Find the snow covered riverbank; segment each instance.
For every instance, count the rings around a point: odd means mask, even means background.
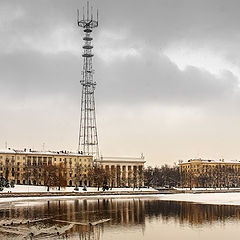
[[[98,189],[95,187],[87,187],[87,191],[83,191],[83,187],[79,187],[79,190],[77,191],[74,190],[75,187],[71,187],[61,188],[59,191],[57,187],[51,188],[47,192],[47,188],[46,186],[42,186],[24,185],[15,185],[15,187],[14,188],[8,187],[10,188],[4,188],[4,189],[0,194],[3,193],[9,193],[7,192],[16,193],[48,193],[46,192],[55,193],[62,193],[79,192],[90,192],[90,193],[94,192],[98,192]],[[152,188],[139,188],[141,189],[135,188],[111,188],[113,189],[106,191],[109,192],[114,192],[119,191],[117,192],[128,191],[128,192],[131,191],[135,192],[138,191],[156,191],[156,192],[158,191]],[[102,190],[100,187],[100,191]]]
[[[240,192],[236,192],[200,193],[195,192],[195,193],[159,194],[159,192],[154,189],[150,188],[133,189],[131,188],[115,188],[104,193],[102,192],[98,192],[97,188],[91,187],[87,187],[87,192],[83,190],[81,186],[78,191],[74,191],[74,187],[68,187],[59,191],[57,188],[50,189],[49,193],[51,194],[57,193],[61,195],[57,196],[55,195],[51,196],[41,195],[41,194],[47,194],[47,187],[43,186],[16,185],[14,188],[5,188],[2,195],[7,194],[8,192],[19,194],[25,194],[24,196],[14,197],[4,197],[0,198],[0,203],[12,202],[31,201],[48,200],[81,199],[91,199],[114,198],[144,198],[167,201],[179,201],[199,203],[207,204],[230,205],[240,205]],[[33,194],[30,196],[31,193],[39,194],[39,196],[34,196]],[[65,195],[70,192],[73,195]],[[76,195],[78,194],[85,193],[84,195]]]
[[[224,205],[240,205],[240,193],[236,192],[237,193],[197,193],[173,194],[161,195],[157,198],[161,200],[174,201],[180,201],[191,202],[207,204]]]
[[[117,199],[138,198],[153,200],[172,201],[179,201],[199,203],[205,204],[226,205],[240,205],[240,193],[208,193],[194,194],[188,193],[182,194],[184,193],[176,194],[144,194],[144,191],[143,194],[133,195],[125,195],[124,193],[120,195],[102,195],[78,196],[60,196],[28,197],[17,197],[0,198],[0,203],[13,202],[19,202],[23,201],[25,202],[32,201],[32,204],[37,201],[56,200],[65,200],[86,199],[100,199],[113,198]]]

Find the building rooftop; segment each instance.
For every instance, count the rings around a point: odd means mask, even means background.
[[[40,151],[28,149],[21,150],[17,150],[8,148],[9,149],[0,149],[0,154],[26,154],[43,155],[50,155],[54,156],[58,155],[65,156],[90,156],[92,155],[88,155],[75,152],[72,152],[64,150],[60,151]]]
[[[183,164],[192,163],[239,163],[240,165],[240,160],[227,160],[221,159],[217,160],[205,159],[198,158],[200,159],[190,159],[185,161],[181,161],[180,160],[179,165]]]
[[[146,162],[143,156],[139,158],[133,157],[101,157],[100,160],[98,160],[96,161],[101,163],[102,162],[131,162],[140,163],[144,163]]]

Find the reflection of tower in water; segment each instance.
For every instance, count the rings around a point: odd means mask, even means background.
[[[8,209],[0,209],[0,215],[1,219],[12,221],[26,219],[30,221],[38,219],[45,219],[44,221],[34,222],[35,226],[47,227],[56,226],[63,227],[73,223],[79,223],[81,224],[76,224],[66,232],[68,239],[78,239],[91,240],[103,239],[104,229],[108,229],[110,226],[117,229],[120,228],[129,228],[137,230],[143,229],[145,225],[145,220],[144,201],[138,199],[130,200],[124,200],[120,201],[116,199],[101,199],[97,200],[86,200],[64,201],[52,201],[40,202],[36,205],[29,204],[27,208],[28,202],[24,205],[14,206]],[[97,224],[95,223],[103,219],[109,219],[109,221]],[[6,234],[1,232],[1,225],[0,227],[0,237]]]
[[[206,223],[211,224],[218,222],[223,222],[227,220],[235,221],[239,221],[240,217],[240,213],[238,208],[234,206],[207,205],[186,203],[182,202],[161,201],[157,200],[124,199],[120,200],[114,199],[104,199],[90,200],[59,201],[43,201],[33,205],[29,203],[14,204],[0,207],[0,232],[1,239],[9,239],[10,233],[2,232],[2,225],[12,221],[27,220],[43,220],[34,223],[34,226],[43,228],[56,226],[63,227],[75,223],[71,229],[66,232],[68,239],[74,239],[95,240],[104,239],[104,235],[110,228],[123,233],[127,228],[133,231],[139,231],[145,228],[145,222],[150,220],[166,223],[173,221],[180,224],[201,225]],[[98,222],[103,219],[110,219],[102,224]]]

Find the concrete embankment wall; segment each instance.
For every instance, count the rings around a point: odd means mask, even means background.
[[[116,192],[118,191],[110,192],[104,191],[100,191],[98,192],[54,192],[47,192],[41,193],[37,192],[21,193],[0,193],[0,198],[15,197],[44,197],[71,196],[80,196],[78,197],[85,196],[100,196],[105,195],[109,196],[126,195],[149,195],[164,194],[162,193],[164,192],[154,191],[133,191],[135,192],[127,191],[122,191]],[[168,192],[166,192],[163,193],[167,193]]]
[[[10,198],[19,197],[48,197],[73,196],[75,197],[80,196],[78,197],[86,196],[84,197],[91,196],[113,196],[130,195],[128,196],[135,195],[133,196],[139,195],[143,196],[144,195],[152,195],[171,194],[190,193],[194,194],[209,193],[221,193],[240,192],[240,189],[229,189],[205,190],[204,189],[198,190],[185,190],[187,189],[182,190],[178,190],[172,189],[174,190],[169,190],[149,191],[113,191],[108,191],[88,192],[38,192],[12,193],[0,193],[0,198],[5,198],[12,197]]]

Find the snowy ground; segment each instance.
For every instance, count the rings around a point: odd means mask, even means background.
[[[35,201],[53,199],[51,200],[60,199],[74,199],[81,198],[88,199],[88,198],[92,199],[99,198],[144,198],[161,200],[170,201],[182,201],[199,203],[208,204],[231,205],[240,205],[240,193],[236,192],[237,193],[231,192],[233,193],[190,193],[168,194],[157,194],[145,195],[147,194],[139,195],[106,195],[84,196],[64,196],[42,197],[21,197],[13,198],[15,197],[4,198],[0,198],[0,203],[9,202],[31,201],[33,200]],[[16,185],[14,188],[7,188],[2,192],[12,192],[12,193],[16,192],[20,193],[41,192],[47,192],[47,187],[43,186]],[[123,191],[121,192],[128,191],[126,192],[135,191],[142,191],[143,193],[147,191],[157,191],[152,188],[141,188],[140,190],[131,188],[115,188],[106,192]],[[74,191],[74,187],[68,187],[59,191],[57,188],[51,188],[49,192],[84,192],[80,186],[79,191]],[[86,192],[98,192],[96,188],[88,187]]]
[[[240,205],[240,193],[204,193],[198,194],[186,193],[186,194],[183,193],[179,194],[166,194],[136,195],[104,195],[82,196],[64,196],[42,197],[18,197],[0,198],[0,203],[22,202],[26,202],[31,201],[32,206],[36,201],[49,200],[58,200],[62,199],[63,200],[86,199],[98,199],[115,198],[120,199],[135,198],[139,198],[151,200],[152,199],[156,200],[171,201],[178,201],[191,202],[207,204],[224,205]]]
[[[216,190],[240,190],[240,188],[225,188],[221,187],[223,188],[191,188],[193,189],[187,188],[175,188],[173,189],[180,190],[188,190],[197,191],[201,191]]]
[[[15,185],[15,187],[13,188],[4,188],[4,190],[2,192],[7,193],[9,192],[14,193],[21,193],[40,192],[45,193],[47,192],[47,188],[46,186],[42,186],[24,185]],[[79,187],[79,191],[75,191],[74,188],[75,187],[67,187],[65,188],[61,188],[61,190],[58,190],[58,188],[50,188],[49,192],[84,192],[86,191],[83,191],[83,187]],[[152,188],[141,188],[140,190],[137,188],[136,188],[133,190],[133,188],[113,188],[112,190],[108,190],[108,192],[115,191],[153,191],[158,191]],[[98,191],[97,188],[93,187],[87,187],[87,192],[96,192]],[[102,190],[100,187],[100,191]],[[0,193],[1,195],[1,192]]]
[[[176,194],[160,195],[158,199],[163,200],[182,201],[192,202],[208,204],[230,205],[240,205],[240,193],[194,193],[196,194],[190,193],[187,193],[183,194]]]

